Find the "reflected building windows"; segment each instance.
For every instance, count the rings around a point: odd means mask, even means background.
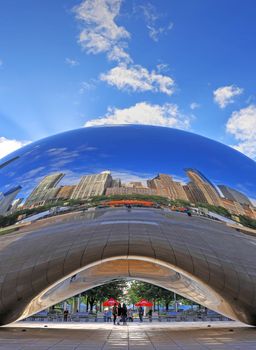
[[[55,187],[63,177],[65,175],[62,173],[55,173],[57,174],[52,174],[45,177],[43,179],[39,184],[32,192],[27,199],[24,206],[29,207],[34,206],[38,204],[39,203],[41,204],[47,201],[51,200],[55,198],[60,188]]]
[[[221,191],[225,198],[230,200],[233,201],[238,202],[238,203],[247,205],[252,206],[252,204],[248,198],[242,193],[236,190],[225,185],[218,185],[218,187]]]
[[[172,176],[165,174],[159,174],[154,178],[152,179],[147,181],[148,186],[153,189],[155,189],[158,195],[166,197],[172,200],[180,199],[183,200],[188,201],[188,198],[182,184],[179,182],[173,180]]]
[[[1,194],[0,201],[0,215],[5,215],[11,208],[11,206],[17,195],[20,191],[22,187],[21,186],[17,186],[13,188],[12,188],[6,192]]]
[[[189,189],[192,194],[192,195],[196,200],[196,202],[203,202],[216,206],[221,206],[221,200],[219,195],[215,187],[202,173],[195,169],[185,169],[188,177],[192,180],[190,184],[188,184]]]
[[[75,188],[71,196],[71,199],[84,199],[95,196],[103,195],[105,192],[106,188],[111,186],[112,181],[112,177],[109,171],[104,171],[99,174],[87,175],[83,176],[80,181]]]
[[[67,199],[66,200],[71,198],[73,192],[76,186],[74,185],[63,185],[65,186],[61,186],[56,196],[57,201],[59,199],[63,200]]]

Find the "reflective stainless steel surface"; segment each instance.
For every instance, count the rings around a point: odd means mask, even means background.
[[[256,259],[255,255],[256,243],[255,232],[256,163],[234,150],[214,141],[186,132],[166,128],[146,126],[114,126],[79,129],[44,139],[29,145],[0,160],[0,323],[4,324],[23,318],[89,288],[119,278],[126,278],[144,280],[177,292],[223,314],[250,324],[256,324]]]

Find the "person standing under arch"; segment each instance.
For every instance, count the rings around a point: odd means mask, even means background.
[[[118,312],[117,304],[114,304],[113,309],[112,307],[113,322],[114,326],[116,324],[116,320]]]

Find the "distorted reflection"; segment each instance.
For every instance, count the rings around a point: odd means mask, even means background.
[[[256,194],[256,167],[253,161],[241,154],[221,144],[193,134],[167,128],[144,126],[116,126],[111,127],[85,128],[50,137],[29,145],[2,159],[0,166],[0,225],[4,227],[18,222],[34,215],[32,219],[38,219],[46,215],[53,215],[64,211],[77,209],[78,205],[86,209],[97,206],[118,206],[127,205],[136,206],[171,207],[176,210],[191,210],[197,214],[208,215],[209,211],[215,214],[215,219],[226,218],[254,228],[256,216],[255,202]],[[43,211],[45,215],[39,215]]]

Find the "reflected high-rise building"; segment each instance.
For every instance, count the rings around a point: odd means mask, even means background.
[[[61,199],[65,200],[70,199],[75,188],[75,185],[63,185],[65,186],[61,186],[56,196],[56,199]]]
[[[193,202],[203,202],[213,205],[217,206],[221,206],[221,200],[219,195],[215,187],[202,173],[195,169],[194,169],[189,168],[185,169],[187,176],[191,179],[191,183],[188,184],[188,194],[189,190],[193,198]]]
[[[159,174],[154,178],[152,179],[147,181],[149,188],[154,189],[156,190],[158,195],[167,197],[170,199],[174,200],[179,199],[188,201],[188,198],[184,189],[181,183],[173,180],[173,179],[170,175],[164,174]]]
[[[116,179],[112,179],[111,187],[116,187],[114,188],[118,187],[121,187],[122,186],[121,179],[117,178]]]
[[[43,204],[48,201],[51,200],[55,199],[57,194],[60,189],[60,188],[55,187],[63,177],[65,175],[62,173],[55,173],[44,177],[37,187],[34,188],[34,189],[27,199],[24,205],[28,207]]]
[[[238,202],[225,198],[221,198],[221,200],[222,206],[228,210],[230,214],[238,216],[241,215],[246,215],[243,205]]]
[[[0,198],[0,215],[5,215],[11,207],[12,202],[13,202],[17,195],[20,191],[22,187],[21,186],[17,186],[15,187],[14,187],[2,194]]]
[[[188,184],[183,186],[184,191],[185,191],[189,201],[193,203],[208,203],[208,202],[202,190],[193,182],[189,182]]]
[[[104,171],[99,174],[86,175],[82,177],[80,181],[76,186],[71,196],[71,199],[84,199],[95,196],[102,195],[105,193],[107,187],[110,187],[112,182],[112,177],[109,171]]]
[[[238,203],[247,205],[252,206],[252,204],[248,198],[247,196],[246,196],[242,193],[232,188],[225,185],[218,185],[218,187],[221,191],[224,197],[232,201],[238,202]]]

